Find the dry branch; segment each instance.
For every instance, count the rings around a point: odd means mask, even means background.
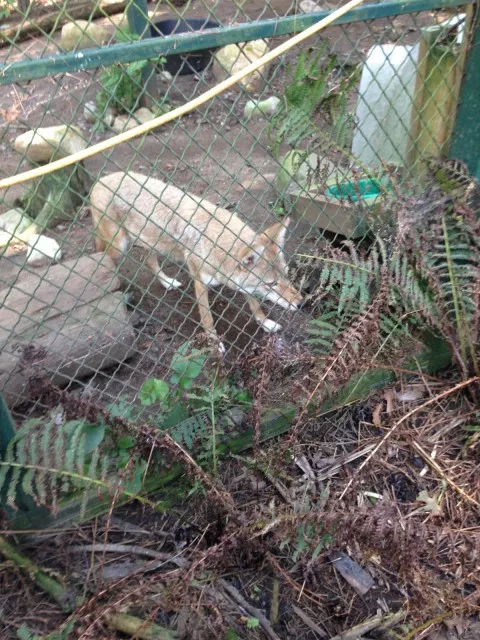
[[[260,625],[267,636],[273,640],[280,640],[279,637],[271,627],[270,623],[261,610],[258,609],[249,603],[239,592],[239,591],[225,580],[221,579],[220,583],[223,589],[250,615],[258,619]]]
[[[24,40],[31,34],[43,35],[47,33],[52,36],[55,30],[72,20],[100,18],[124,12],[125,4],[124,0],[104,0],[98,5],[90,0],[83,0],[66,8],[70,2],[66,2],[60,11],[53,12],[46,15],[24,21],[16,25],[0,31],[0,48],[12,44],[12,40],[16,44]]]
[[[404,618],[406,614],[404,611],[401,611],[387,616],[383,615],[376,616],[367,620],[352,628],[332,637],[330,640],[356,640],[360,638],[365,634],[381,626],[385,629],[385,625],[390,627],[399,622]]]
[[[375,447],[368,456],[358,468],[356,473],[358,474],[369,462],[383,445],[399,427],[411,417],[420,411],[446,397],[479,381],[479,377],[472,377],[471,379],[465,380],[454,386],[431,398],[423,404],[416,407],[403,416],[401,419],[396,422]],[[353,482],[353,477],[347,485],[340,496],[340,500],[343,498]]]
[[[108,626],[113,629],[141,640],[174,640],[180,638],[176,632],[156,624],[125,613],[111,613],[104,616]]]
[[[70,611],[73,607],[74,603],[69,592],[55,579],[51,577],[46,573],[32,561],[7,542],[3,536],[0,536],[0,553],[8,560],[15,564],[19,569],[25,573],[45,592],[49,595],[66,611]]]

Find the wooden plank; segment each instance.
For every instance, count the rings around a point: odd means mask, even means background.
[[[452,134],[458,97],[457,89],[462,72],[462,55],[447,50],[438,44],[441,34],[447,30],[441,25],[422,29],[419,47],[419,61],[413,108],[413,119],[410,135],[410,147],[408,157],[408,163],[415,178],[422,182],[428,174],[427,157],[446,156]]]
[[[32,341],[28,333],[21,339],[9,342],[0,353],[0,385],[8,405],[12,407],[29,399],[29,380],[44,375],[56,385],[63,386],[76,379],[91,375],[103,369],[120,363],[133,354],[135,337],[121,293],[115,292],[98,299],[91,301],[76,309],[74,313],[66,313],[51,318],[38,326],[38,333]]]
[[[102,297],[107,293],[117,290],[121,284],[115,272],[115,266],[112,260],[101,252],[90,256],[85,256],[39,270],[25,268],[8,287],[0,291],[0,349],[9,341],[21,339],[25,332],[37,327],[48,320],[69,313],[73,313],[77,308]]]

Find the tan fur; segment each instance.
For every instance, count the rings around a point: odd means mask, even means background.
[[[167,276],[159,267],[156,252],[187,264],[194,281],[201,324],[208,333],[216,337],[208,297],[208,287],[221,284],[245,294],[255,318],[267,331],[276,331],[281,327],[266,318],[255,296],[286,308],[297,309],[301,302],[301,296],[288,280],[288,272],[282,253],[287,222],[274,224],[263,233],[257,234],[236,215],[209,202],[158,180],[132,172],[124,173],[119,172],[106,176],[97,182],[91,191],[91,204],[97,250],[106,250],[117,262],[126,251],[130,241],[149,250],[147,264],[151,267],[164,287],[168,289],[181,287],[181,283]]]

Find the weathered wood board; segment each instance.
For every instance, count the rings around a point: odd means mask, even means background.
[[[14,406],[28,399],[29,380],[43,375],[59,386],[68,384],[72,380],[91,375],[100,370],[120,363],[133,354],[135,335],[119,288],[120,284],[113,261],[109,257],[101,253],[90,256],[86,256],[42,269],[26,269],[13,278],[9,286],[0,291],[0,387],[9,406]]]

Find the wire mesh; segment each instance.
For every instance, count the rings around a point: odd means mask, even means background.
[[[0,269],[2,350],[0,376],[8,400],[24,416],[38,409],[28,400],[33,378],[43,376],[105,402],[135,402],[141,385],[150,377],[169,378],[171,361],[180,346],[205,331],[199,323],[202,299],[194,294],[192,258],[203,272],[217,333],[226,350],[224,361],[232,369],[269,330],[280,328],[279,337],[290,344],[305,343],[308,325],[319,306],[295,310],[270,302],[277,295],[279,271],[262,270],[265,281],[257,290],[242,291],[238,274],[256,270],[258,258],[247,253],[250,246],[257,254],[262,231],[291,217],[284,248],[289,268],[288,279],[298,293],[304,295],[305,255],[320,256],[326,244],[354,236],[360,240],[368,233],[361,196],[355,190],[332,209],[324,190],[341,187],[363,177],[382,185],[390,164],[413,184],[421,180],[427,157],[447,153],[460,83],[466,9],[462,6],[439,10],[433,2],[428,10],[331,27],[309,43],[312,53],[305,59],[307,47],[296,48],[263,71],[252,94],[242,87],[226,92],[184,118],[131,142],[30,184],[12,187],[0,193],[0,213],[16,208],[43,222],[37,231],[57,241],[61,254],[38,265],[26,257],[37,236],[27,237],[20,227],[4,235]],[[61,156],[79,145],[85,147],[199,95],[219,81],[213,54],[203,70],[190,57],[173,76],[167,71],[173,60],[160,58],[82,71],[78,66],[67,73],[2,86],[0,93],[1,178]],[[112,0],[97,3],[47,2],[17,3],[1,0],[0,62],[5,70],[19,62],[34,61],[70,47],[59,30],[62,25],[83,19],[76,37],[76,49],[82,57],[94,44],[103,47],[149,35],[160,37],[158,22],[167,18],[213,20],[222,27],[303,14],[312,3],[293,1],[173,2],[135,5],[139,25],[144,21],[144,34],[132,34],[123,4]],[[116,264],[96,251],[89,193],[99,178],[116,172],[139,173],[164,182],[164,186],[144,184],[144,198],[123,188],[126,178],[120,179],[108,197],[131,223],[131,245]],[[299,130],[287,119],[291,111],[245,116],[245,103],[277,97],[280,105],[294,104],[295,72],[317,56],[316,66],[303,75],[303,83],[325,82],[309,115],[308,129]],[[227,231],[206,221],[201,204],[180,195],[168,212],[170,185],[224,210],[220,217]],[[256,293],[268,316],[262,327],[255,320],[246,299]],[[182,286],[168,291],[148,264],[157,255],[162,273]],[[285,154],[298,150],[296,169],[287,170],[287,184],[278,185]],[[190,206],[191,224],[175,234],[178,214]],[[153,202],[160,202],[169,241],[157,219],[152,224]],[[38,140],[42,128],[60,126],[53,142]],[[158,255],[151,238],[154,228],[160,249],[162,232],[167,255]],[[21,147],[16,139],[32,130],[38,138]],[[110,238],[110,250],[124,241],[118,227]],[[284,36],[268,39],[272,49]],[[276,233],[274,243],[282,245],[283,233]],[[172,241],[180,252],[169,255]],[[239,47],[249,57],[248,42]],[[112,216],[110,205],[104,213],[106,221]],[[448,19],[452,28],[437,28]]]

